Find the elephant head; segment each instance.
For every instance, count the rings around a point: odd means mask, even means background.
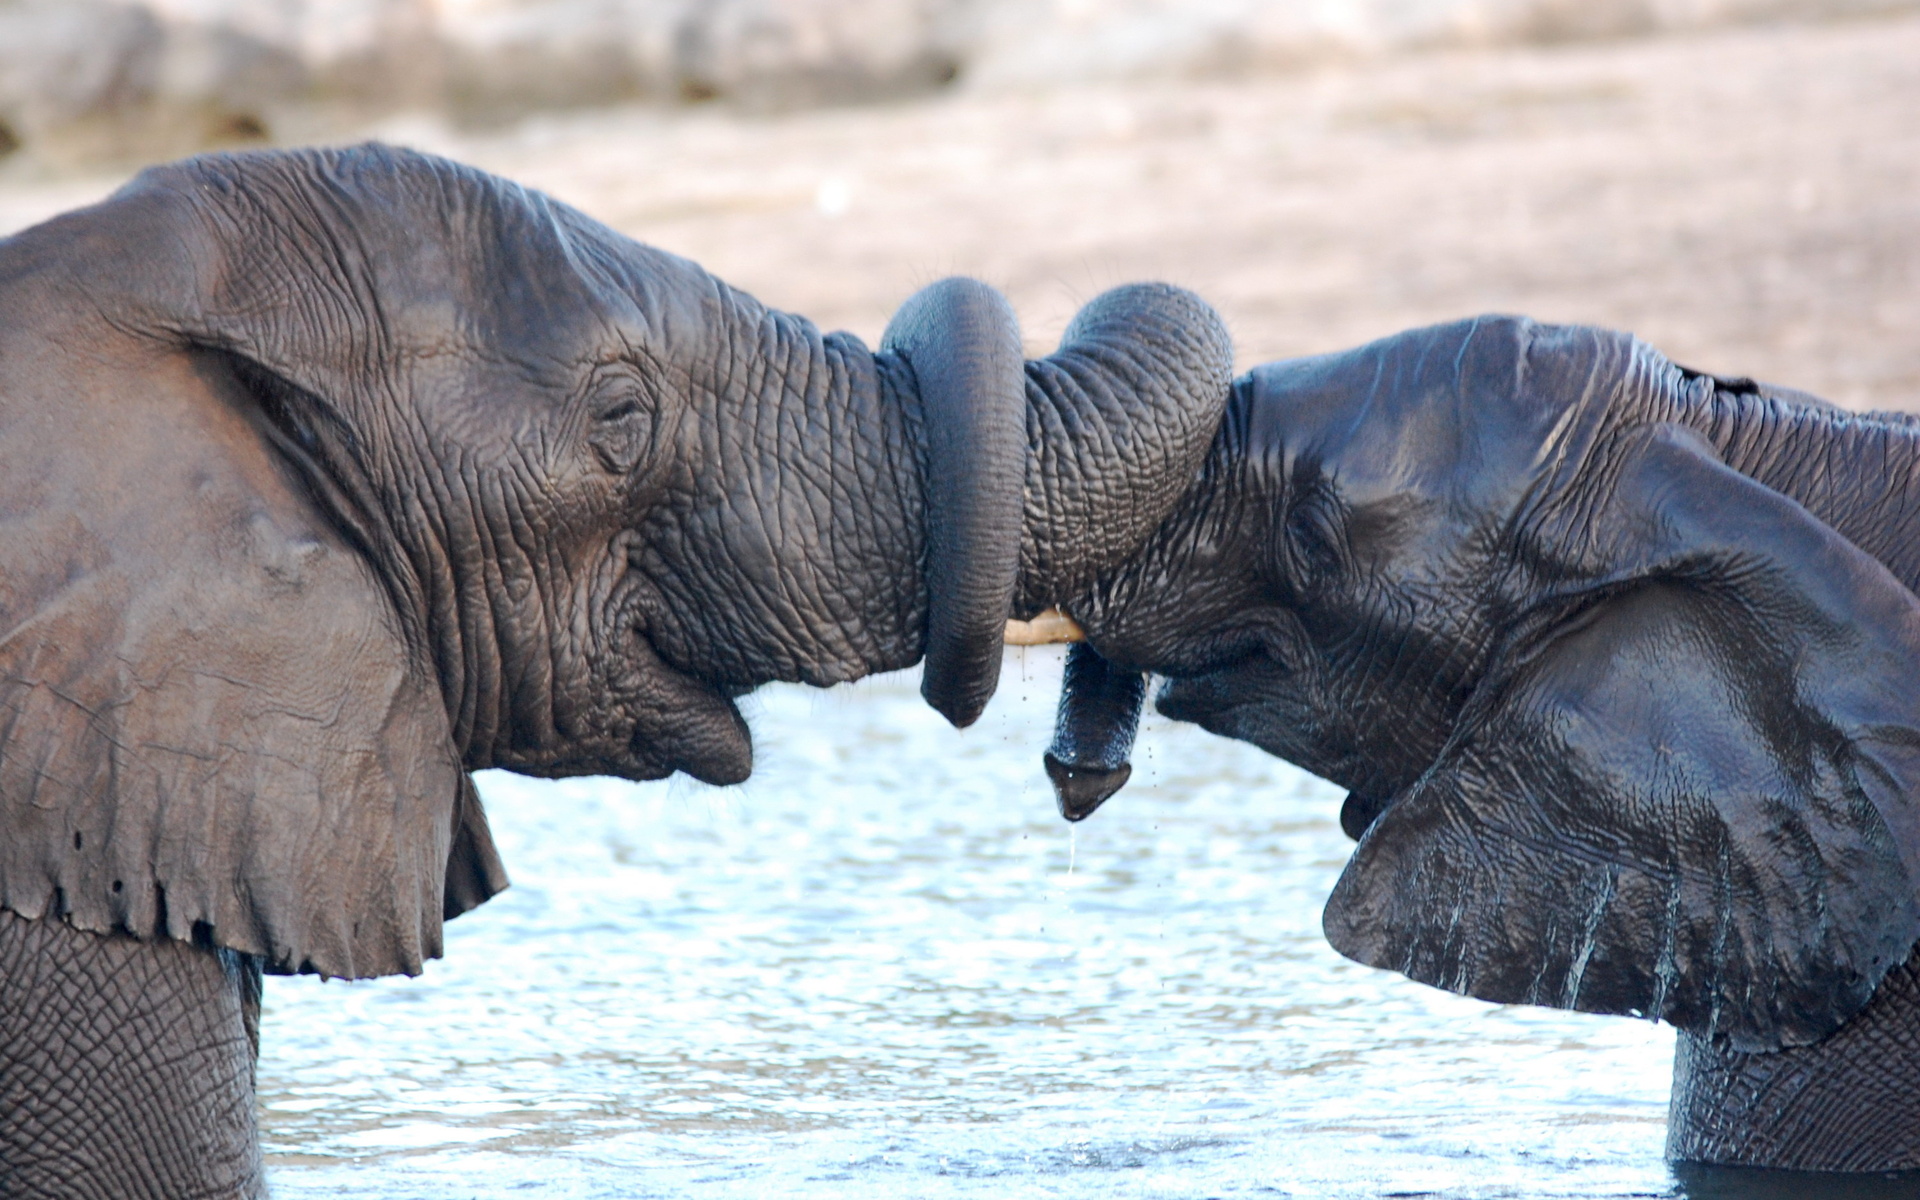
[[[1341,823],[1359,843],[1325,910],[1327,937],[1346,956],[1476,998],[1657,1018],[1743,1051],[1814,1043],[1848,1021],[1920,937],[1920,601],[1914,501],[1920,446],[1908,424],[1855,418],[1785,392],[1683,370],[1625,334],[1488,318],[1402,334],[1350,352],[1265,365],[1239,380],[1201,482],[1132,559],[1065,604],[1089,635],[1063,702],[1063,739],[1111,770],[1129,736],[1138,694],[1094,678],[1153,670],[1168,677],[1156,700],[1163,713],[1257,745],[1349,789]]]
[[[735,697],[771,680],[827,685],[927,659],[927,697],[959,725],[974,719],[993,691],[1007,618],[1056,597],[1048,554],[1085,516],[1051,495],[1086,472],[1139,493],[1122,534],[1137,544],[1182,492],[1224,406],[1229,356],[1217,319],[1183,292],[1148,285],[1104,298],[1055,358],[1027,365],[1005,300],[971,280],[940,282],[906,304],[879,353],[746,297],[685,260],[635,243],[536,193],[440,159],[368,145],[350,150],[209,157],[147,172],[110,200],[0,242],[0,615],[0,907],[89,929],[191,940],[263,956],[269,969],[354,977],[418,969],[440,947],[440,923],[505,886],[468,770],[742,780],[752,755]],[[1173,449],[1132,462],[1119,456],[1140,439]]]

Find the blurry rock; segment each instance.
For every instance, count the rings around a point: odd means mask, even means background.
[[[1744,21],[1840,17],[1920,7],[1918,0],[309,0],[0,0],[0,156],[21,150],[52,159],[159,156],[285,134],[305,137],[395,109],[429,109],[466,121],[507,119],[535,109],[646,99],[667,103],[719,100],[757,110],[885,99],[961,82],[980,88],[1048,86],[1084,80],[1251,71],[1413,47],[1615,37]]]
[[[927,90],[954,80],[961,69],[953,13],[967,6],[944,0],[721,0],[700,6],[677,30],[675,52],[679,92],[690,98],[705,95],[731,96],[757,108],[875,99]]]
[[[1279,68],[1326,59],[1436,46],[1557,42],[1619,37],[1767,20],[1820,20],[1915,9],[1918,0],[1300,0],[1284,4],[1270,0],[976,0],[966,74],[977,86],[1042,86],[1065,80],[1107,79]]]
[[[30,147],[52,161],[184,152],[208,146],[262,140],[270,134],[263,108],[274,99],[300,88],[305,73],[296,58],[232,29],[216,25],[168,24],[149,7],[95,0],[0,0],[0,153]]]
[[[285,112],[321,108],[352,117],[405,108],[433,108],[460,119],[496,119],[539,109],[644,99],[674,102],[722,99],[760,110],[888,98],[941,86],[958,73],[965,25],[954,14],[972,12],[980,0],[0,0],[0,153],[24,147],[55,158],[168,154],[271,135]]]
[[[16,149],[52,130],[92,120],[109,120],[132,111],[152,96],[157,82],[162,35],[157,21],[149,13],[116,5],[52,0],[17,0],[0,4],[0,129],[0,142]]]
[[[449,99],[456,112],[480,113],[641,97],[672,101],[730,100],[759,109],[879,99],[935,87],[953,79],[959,68],[949,14],[971,0],[441,0],[438,34],[449,55]]]
[[[435,34],[444,54],[443,106],[463,118],[509,116],[531,109],[575,106],[639,98],[665,98],[670,92],[673,23],[683,5],[644,0],[443,0],[437,7]]]

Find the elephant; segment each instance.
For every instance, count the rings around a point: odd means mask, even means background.
[[[994,691],[1013,607],[1081,590],[1160,524],[1200,467],[1226,401],[1232,351],[1219,318],[1191,293],[1160,283],[1116,288],[1085,306],[1052,356],[1028,362],[1008,302],[977,280],[940,280],[904,302],[877,350],[756,302],[683,258],[637,243],[538,193],[438,157],[376,145],[209,156],[147,170],[106,201],[0,240],[0,1018],[0,1194],[27,1197],[262,1196],[253,1083],[263,973],[416,974],[442,950],[442,925],[507,886],[470,772],[744,780],[753,751],[736,699],[771,680],[825,686],[924,661],[924,697],[957,726],[974,721]]]
[[[1070,649],[1056,734],[1046,760],[1064,816],[1083,820],[1120,787],[1149,672],[1164,677],[1154,701],[1165,716],[1251,743],[1346,789],[1339,822],[1357,844],[1324,908],[1323,932],[1342,955],[1467,997],[1668,1021],[1678,1032],[1666,1154],[1674,1163],[1852,1173],[1920,1168],[1920,557],[1920,428],[1901,414],[1851,414],[1803,392],[1685,369],[1627,333],[1492,315],[1401,333],[1350,351],[1266,363],[1241,376],[1196,485],[1133,555],[1062,605],[1085,639]]]

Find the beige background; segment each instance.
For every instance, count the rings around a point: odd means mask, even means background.
[[[1814,25],[1726,28],[1560,46],[1437,50],[1333,60],[1310,66],[1029,88],[964,88],[885,105],[760,115],[724,105],[613,108],[539,117],[489,132],[462,132],[434,117],[389,118],[366,131],[456,156],[543,188],[634,236],[687,255],[765,299],[875,340],[892,308],[917,286],[955,271],[978,275],[1011,293],[1036,352],[1048,346],[1078,304],[1115,282],[1158,277],[1196,288],[1219,306],[1237,335],[1242,364],[1349,345],[1405,327],[1493,309],[1632,329],[1690,366],[1798,385],[1854,407],[1920,408],[1920,17],[1893,15]],[[74,175],[18,165],[0,169],[0,232],[105,193],[125,172]]]

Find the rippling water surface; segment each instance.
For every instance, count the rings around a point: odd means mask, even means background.
[[[1038,759],[1049,735],[1060,656],[1035,650],[1009,660],[1001,694],[978,727],[956,734],[918,700],[916,673],[831,691],[770,688],[747,701],[760,764],[744,789],[482,776],[482,791],[515,887],[448,927],[447,954],[421,977],[349,984],[270,978],[261,1071],[264,1131],[278,1197],[809,1197],[1666,1196],[1674,1187],[1661,1158],[1672,1034],[1662,1026],[1465,1001],[1338,958],[1319,934],[1319,910],[1348,853],[1334,789],[1253,749],[1155,718],[1142,731],[1133,783],[1090,821],[1071,829],[1057,817]]]

